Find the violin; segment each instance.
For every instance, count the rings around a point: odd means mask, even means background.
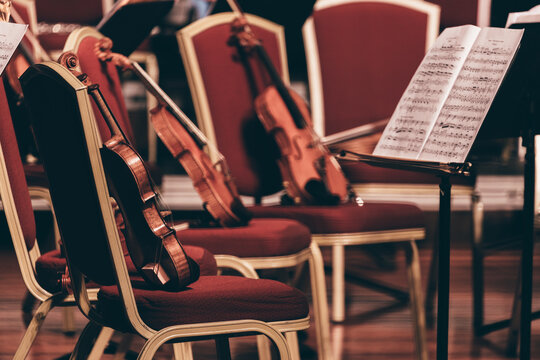
[[[229,4],[237,16],[231,27],[232,34],[231,40],[238,48],[248,54],[255,53],[271,78],[272,84],[256,97],[254,104],[257,115],[267,132],[272,135],[280,150],[281,154],[278,163],[283,179],[283,184],[287,194],[295,204],[307,204],[332,205],[352,199],[354,194],[337,161],[328,151],[314,131],[308,108],[300,96],[286,86],[274,66],[262,44],[256,37],[249,25],[244,14],[235,0],[228,0]]]
[[[124,219],[126,244],[131,258],[138,271],[149,284],[170,290],[178,290],[197,280],[199,273],[199,266],[187,256],[178,239],[174,228],[168,224],[165,218],[170,212],[162,211],[159,196],[142,159],[130,144],[104,99],[97,84],[92,84],[88,76],[80,71],[77,56],[73,53],[68,52],[61,55],[58,62],[72,72],[82,83],[88,87],[88,91],[105,119],[113,137],[104,143],[101,149],[101,156],[108,180],[110,191],[122,213]]]
[[[216,148],[211,148],[217,155],[218,161],[214,164],[204,149],[209,146],[209,142],[203,134],[170,98],[136,62],[132,62],[123,55],[111,52],[113,42],[107,38],[102,38],[96,45],[97,56],[103,61],[111,61],[118,67],[124,70],[129,69],[139,77],[147,89],[158,101],[158,105],[150,111],[152,126],[173,157],[178,160],[192,180],[195,189],[202,199],[204,208],[219,225],[227,227],[246,225],[251,218],[251,214],[243,204],[238,194],[237,189],[223,155]]]

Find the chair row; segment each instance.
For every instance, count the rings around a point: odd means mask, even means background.
[[[146,323],[148,314],[137,315],[134,304],[149,296],[171,306],[195,306],[197,299],[183,294],[165,294],[130,285],[118,246],[119,239],[110,205],[97,149],[111,136],[102,116],[88,99],[80,84],[65,70],[51,63],[32,68],[22,79],[29,105],[45,114],[38,122],[50,125],[60,117],[62,123],[48,129],[41,125],[42,138],[40,148],[52,148],[50,155],[43,154],[45,165],[49,161],[54,164],[47,168],[53,192],[52,200],[57,214],[64,243],[72,243],[72,256],[66,246],[75,299],[61,292],[62,304],[73,304],[76,299],[91,323],[79,341],[80,353],[85,355],[87,343],[103,325],[125,331],[126,322],[110,324],[100,311],[112,304],[126,309],[131,330],[151,339],[147,346],[152,352],[157,345],[174,337],[184,341],[210,335],[218,338],[218,346],[225,346],[221,337],[233,333],[262,332],[277,342],[282,355],[286,356],[285,344],[275,330],[288,333],[289,344],[296,344],[290,332],[306,327],[305,311],[299,294],[272,282],[256,283],[275,291],[289,291],[290,305],[273,303],[291,310],[286,319],[278,316],[260,319],[272,323],[274,328],[248,322],[189,326],[185,323],[202,323],[209,318],[175,318],[166,323]],[[359,200],[353,203],[334,206],[255,206],[250,208],[256,217],[246,226],[233,228],[187,229],[176,231],[183,244],[203,247],[208,251],[196,249],[206,259],[209,253],[233,255],[243,260],[229,260],[256,269],[293,267],[309,261],[319,359],[332,359],[323,264],[319,246],[330,246],[332,250],[332,287],[333,321],[345,320],[344,292],[345,246],[387,243],[403,244],[407,261],[410,299],[418,358],[427,359],[419,260],[415,241],[424,238],[425,233],[421,210],[411,204],[379,203]],[[393,1],[339,1],[323,0],[318,2],[304,28],[310,77],[310,93],[314,125],[322,136],[389,116],[406,83],[437,31],[438,8],[421,1],[410,1],[404,4]],[[265,86],[266,77],[253,57],[242,63],[235,48],[229,45],[230,25],[236,15],[225,13],[205,18],[181,30],[177,34],[197,113],[197,120],[202,130],[227,158],[241,194],[259,199],[282,189],[282,178],[268,150],[271,145],[255,115],[252,98]],[[77,53],[82,69],[99,87],[122,127],[130,129],[117,71],[112,63],[102,64],[94,54],[95,43],[104,36],[89,27],[71,33],[63,50]],[[84,296],[85,288],[78,275],[95,278],[94,270],[83,269],[75,260],[89,245],[72,235],[74,231],[69,212],[70,207],[83,207],[86,214],[100,214],[101,224],[92,234],[106,251],[96,255],[106,259],[109,251],[114,261],[102,260],[108,265],[109,275],[116,274],[119,293],[114,286],[101,288],[97,307]],[[403,186],[394,179],[401,179],[422,188],[436,184],[436,180],[405,173],[387,172],[355,164],[343,169],[359,192],[380,182],[385,193],[394,187],[402,192]],[[258,17],[247,17],[284,80],[288,82],[287,62],[282,27]],[[73,122],[73,146],[81,148],[83,164],[69,170],[72,178],[78,171],[82,182],[76,186],[66,181],[65,167],[76,159],[59,157],[63,153],[54,146],[61,128],[68,128],[68,121]],[[213,278],[214,270],[206,273],[212,277],[192,285],[211,300],[224,297],[215,287],[220,280]],[[90,188],[94,194],[87,205],[68,203],[70,190],[78,193]],[[393,34],[393,41],[383,44],[367,41],[358,34],[372,35],[373,31]],[[33,264],[39,255],[33,244],[34,233],[27,236],[32,241],[22,248],[35,253],[25,266],[29,276],[37,274]],[[39,292],[39,297],[49,309],[51,303],[56,304],[55,289]],[[245,294],[245,280],[231,279],[242,296],[260,296],[265,292]],[[226,317],[226,306],[221,305],[223,311],[208,312],[215,321]],[[13,222],[15,228],[29,216],[27,208]],[[35,335],[39,323],[36,319],[29,328],[30,338]],[[68,112],[50,104],[69,104]],[[45,85],[52,95],[38,96]],[[473,183],[461,184],[472,195]],[[232,320],[248,319],[241,311]],[[229,311],[235,312],[235,298],[231,300]],[[31,341],[26,339],[23,352],[28,351]],[[366,54],[381,54],[384,61]],[[350,56],[350,50],[360,50],[357,56]],[[83,173],[92,174],[93,179],[84,179]],[[358,88],[368,89],[366,94],[359,93]],[[383,65],[382,69],[372,70],[375,65]],[[356,20],[344,21],[349,15]]]

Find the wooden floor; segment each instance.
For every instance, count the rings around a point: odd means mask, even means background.
[[[339,359],[414,359],[410,316],[407,306],[396,304],[388,297],[363,288],[351,281],[347,284],[348,318],[345,323],[338,325],[334,324],[331,329],[334,350]],[[471,315],[470,252],[466,245],[452,251],[450,328],[449,343],[450,359],[505,359],[504,348],[507,331],[503,330],[491,334],[482,339],[474,339],[471,329]],[[0,254],[2,269],[0,273],[0,359],[11,359],[23,334],[24,328],[21,318],[21,303],[25,290],[13,251],[4,242]],[[517,252],[510,250],[496,253],[488,258],[486,275],[488,279],[487,285],[486,314],[489,320],[503,319],[509,312],[513,295],[518,256]],[[29,359],[54,359],[69,353],[85,323],[85,319],[76,314],[77,333],[73,336],[67,336],[62,333],[61,311],[56,309],[49,314],[40,334],[35,342]],[[400,252],[397,257],[397,269],[381,271],[363,251],[355,250],[348,252],[349,271],[363,275],[373,275],[391,283],[404,284],[405,276]],[[234,359],[256,359],[256,354],[253,339],[236,339],[231,342]],[[306,333],[301,335],[302,359],[315,359],[314,346],[315,335],[312,328]],[[205,342],[194,345],[195,359],[213,359],[213,343]],[[532,358],[540,360],[540,320],[533,324]],[[430,255],[430,248],[422,248],[421,254],[424,277],[427,272]],[[430,329],[428,335],[431,358],[435,358],[435,331]],[[171,358],[171,349],[167,344],[159,354],[159,358]],[[131,348],[136,351],[142,342],[138,341]],[[536,294],[540,295],[539,281],[536,281]],[[535,307],[540,309],[540,301],[535,301]]]

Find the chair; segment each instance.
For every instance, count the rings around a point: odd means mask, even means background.
[[[348,130],[354,135],[355,130],[362,132],[371,126],[374,131],[367,131],[367,136],[332,146],[339,148],[348,148],[358,152],[371,153],[386,123],[379,121],[390,117],[415,70],[438,34],[440,10],[438,6],[425,1],[373,0],[319,0],[315,5],[312,14],[304,24],[303,31],[308,69],[309,87],[314,126],[320,135],[335,138]],[[417,200],[427,196],[438,197],[440,181],[438,177],[415,172],[380,168],[361,163],[344,163],[342,167],[357,194],[368,199],[390,199],[398,195]],[[483,206],[474,188],[476,180],[472,177],[453,180],[453,196],[470,199],[474,248],[481,241],[483,214]],[[435,262],[432,262],[426,298],[427,317],[432,318],[435,287]],[[480,284],[476,280],[475,291],[480,291]]]
[[[265,74],[260,72],[260,65],[252,58],[242,60],[235,48],[228,45],[230,34],[230,25],[235,17],[232,13],[222,13],[202,19],[180,30],[177,35],[197,115],[197,119],[202,130],[227,158],[241,194],[260,200],[264,196],[275,193],[282,189],[281,178],[272,153],[272,144],[255,115],[253,101],[265,80]],[[255,206],[251,208],[256,217],[269,217],[292,218],[304,223],[310,228],[314,242],[321,246],[331,246],[333,250],[333,321],[344,321],[344,247],[350,245],[396,242],[403,243],[408,254],[407,261],[410,278],[410,295],[419,357],[424,359],[428,352],[425,347],[424,326],[418,256],[415,240],[424,238],[422,214],[418,208],[407,204],[365,203],[361,206],[349,204],[337,206]],[[289,82],[282,27],[261,18],[248,15],[248,20],[257,35],[261,40],[284,80]]]
[[[36,238],[36,227],[30,197],[38,197],[42,199],[47,199],[54,214],[48,189],[41,187],[27,187],[23,167],[14,133],[12,121],[7,104],[4,87],[0,84],[0,195],[17,258],[23,278],[29,292],[41,302],[31,320],[14,357],[16,359],[21,359],[26,357],[36,336],[48,313],[54,307],[67,307],[76,305],[73,295],[68,294],[61,281],[66,268],[66,260],[61,254],[60,249],[54,250],[41,254]],[[192,246],[185,246],[186,252],[200,264],[203,274],[216,274],[217,268],[216,260],[209,252],[201,248]],[[91,358],[97,358],[103,350],[112,334],[111,330],[105,330],[94,348]],[[97,289],[89,289],[89,297],[90,301],[96,301]],[[135,275],[136,269],[127,256],[128,268],[130,273]],[[55,239],[58,244],[60,238],[55,220]],[[235,259],[231,257],[222,257],[226,263],[234,263]]]
[[[139,355],[140,359],[150,359],[164,342],[183,342],[208,338],[216,339],[219,359],[228,358],[228,337],[250,334],[264,334],[276,343],[281,359],[289,359],[288,345],[281,332],[289,333],[309,327],[308,308],[305,296],[300,292],[276,281],[229,276],[203,276],[184,290],[173,292],[151,289],[144,282],[133,279],[131,284],[118,233],[99,152],[100,138],[93,115],[87,90],[67,69],[55,63],[47,62],[30,68],[21,78],[24,94],[30,106],[36,138],[50,181],[52,198],[64,244],[74,294],[80,310],[90,321],[80,337],[72,355],[74,359],[86,358],[97,332],[104,326],[110,326],[116,330],[138,334],[147,340]],[[101,285],[96,305],[89,302],[84,277]],[[72,194],[77,194],[76,202]]]
[[[330,358],[329,337],[329,327],[326,292],[323,263],[319,248],[315,243],[311,242],[311,236],[308,229],[303,225],[295,221],[287,219],[255,219],[245,226],[230,228],[186,228],[182,224],[178,229],[178,233],[184,244],[194,245],[203,247],[215,254],[237,256],[256,269],[266,269],[289,268],[309,262],[311,284],[313,293],[313,299],[319,358],[324,359]],[[120,87],[113,85],[119,82],[117,69],[110,63],[104,66],[96,57],[94,51],[95,43],[104,36],[92,28],[86,27],[73,32],[68,39],[64,50],[73,52],[78,55],[81,68],[93,82],[100,84],[101,91],[122,126],[130,124],[122,110],[124,106]],[[98,112],[94,111],[102,138],[107,140],[110,136],[109,131],[102,117]]]

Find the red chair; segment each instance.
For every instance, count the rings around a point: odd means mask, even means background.
[[[347,132],[354,136],[355,130],[362,132],[371,126],[375,129],[372,135],[333,145],[337,149],[348,148],[354,151],[371,153],[384,127],[377,127],[381,119],[389,119],[426,51],[438,35],[440,8],[426,1],[364,0],[320,0],[315,5],[312,14],[304,24],[303,31],[309,80],[309,89],[314,125],[319,135],[334,139]],[[440,181],[438,177],[417,172],[388,169],[357,163],[343,162],[342,167],[358,195],[367,199],[389,200],[396,197],[402,197],[416,201],[427,196],[438,199]],[[471,202],[472,232],[475,245],[481,241],[483,214],[483,206],[475,189],[475,177],[452,180],[452,196]],[[426,298],[427,317],[432,318],[435,283],[434,270],[435,262],[432,262]],[[478,280],[475,288],[481,288]]]
[[[182,225],[177,228],[184,244],[201,246],[218,255],[233,255],[241,258],[256,269],[290,268],[309,262],[311,283],[313,294],[314,311],[318,344],[318,353],[321,359],[330,358],[329,325],[323,263],[318,246],[311,242],[311,234],[305,226],[295,221],[287,219],[254,219],[246,226],[230,228],[186,228]],[[86,27],[73,32],[67,40],[64,51],[72,51],[78,55],[82,71],[89,75],[91,81],[100,84],[100,88],[112,111],[117,117],[121,125],[128,124],[127,115],[123,115],[123,102],[121,88],[117,86],[119,82],[117,69],[112,63],[102,64],[94,53],[95,43],[104,36],[92,28]],[[102,139],[108,139],[111,134],[98,110],[94,110]]]
[[[74,297],[68,293],[62,282],[62,276],[66,269],[66,260],[61,254],[60,249],[41,253],[36,238],[36,227],[31,200],[31,196],[38,196],[51,202],[48,189],[40,187],[28,187],[23,168],[3,85],[0,81],[0,195],[23,280],[28,290],[40,303],[33,316],[13,358],[21,359],[26,357],[30,350],[33,342],[50,310],[55,307],[66,307],[76,305]],[[215,275],[217,271],[216,261],[211,253],[201,248],[193,246],[186,246],[185,250],[200,266],[203,274]],[[107,344],[112,333],[109,329],[104,331],[99,340],[94,347],[93,354],[98,357]],[[138,272],[127,255],[126,260],[129,272],[134,275]],[[89,298],[92,302],[97,300],[97,289],[89,289]],[[59,241],[59,233],[55,222],[56,243]],[[230,257],[222,261],[232,262],[236,260]],[[72,332],[72,324],[68,324]]]
[[[49,179],[53,203],[59,222],[59,228],[64,242],[73,291],[80,310],[90,321],[80,337],[72,355],[74,359],[86,358],[97,331],[106,325],[120,331],[138,334],[147,340],[139,355],[140,359],[150,359],[163,343],[192,341],[211,338],[216,340],[219,359],[228,357],[228,337],[250,334],[264,334],[276,343],[281,359],[289,359],[288,345],[280,332],[290,332],[308,327],[308,304],[302,292],[275,281],[226,276],[203,276],[185,289],[177,292],[154,290],[145,283],[129,277],[118,233],[99,151],[100,141],[87,90],[67,69],[55,63],[46,63],[33,66],[21,78],[22,86],[31,111],[36,138]],[[88,301],[85,277],[101,286],[95,306]]]
[[[273,145],[256,116],[253,106],[254,98],[268,80],[259,63],[253,58],[243,59],[234,47],[229,45],[230,26],[235,16],[229,13],[223,13],[202,19],[180,30],[177,34],[200,127],[207,136],[227,158],[241,194],[259,199],[282,190],[281,178],[272,151]],[[331,246],[333,250],[333,319],[341,322],[344,318],[344,247],[350,245],[398,242],[405,246],[408,257],[408,269],[410,277],[410,293],[418,352],[421,358],[427,357],[424,335],[424,321],[422,305],[419,266],[415,240],[425,237],[421,211],[415,206],[403,204],[365,203],[361,206],[350,204],[335,206],[256,206],[251,209],[257,217],[288,217],[302,222],[310,228],[313,240],[321,246]],[[249,21],[284,80],[288,83],[288,73],[282,27],[258,17],[248,16]]]

